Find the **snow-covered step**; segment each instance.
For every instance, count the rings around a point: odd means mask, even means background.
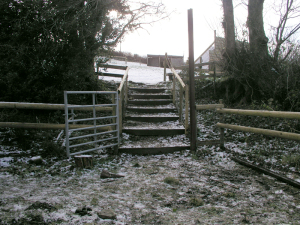
[[[179,119],[179,116],[126,116],[125,119],[128,120],[136,121],[147,122],[151,122],[153,123],[158,122],[175,121]]]
[[[185,129],[179,121],[177,110],[172,101],[172,96],[169,89],[145,85],[140,85],[133,88],[129,88],[129,98],[122,133],[123,134],[121,146],[119,148],[119,153],[142,154],[140,155],[149,154],[162,154],[189,149],[190,148],[189,139],[185,137]]]
[[[121,153],[125,153],[142,155],[153,154],[163,154],[170,153],[183,150],[190,149],[189,139],[185,135],[165,136],[157,137],[159,136],[138,136],[126,134],[123,133],[122,139],[124,143],[120,146],[119,151]]]
[[[172,99],[172,95],[166,94],[131,94],[127,97],[129,97],[129,99]]]
[[[123,133],[136,135],[141,136],[165,136],[176,135],[185,134],[185,129],[183,128],[145,128],[123,128]]]
[[[129,91],[133,91],[143,93],[163,93],[167,90],[164,88],[129,88]]]
[[[186,150],[190,149],[190,146],[188,145],[183,145],[181,146],[162,147],[130,147],[132,148],[121,147],[118,149],[119,153],[124,153],[138,155],[148,155],[163,154],[172,153],[178,151]]]
[[[127,111],[131,112],[140,113],[175,113],[177,111],[175,107],[171,108],[172,107],[127,107]]]
[[[172,103],[172,100],[164,99],[160,99],[156,100],[129,100],[128,103],[130,105],[167,105]]]

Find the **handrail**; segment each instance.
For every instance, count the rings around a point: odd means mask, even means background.
[[[168,66],[171,70],[173,74],[174,79],[173,80],[173,102],[176,107],[176,102],[179,102],[178,110],[179,112],[179,119],[181,123],[182,121],[183,108],[185,108],[185,124],[184,122],[185,130],[186,135],[188,131],[188,115],[189,109],[188,111],[189,105],[189,89],[188,85],[186,85],[182,79],[175,70],[171,62],[168,58],[166,52],[165,57],[165,64],[168,64]],[[179,101],[176,101],[176,79],[178,80],[180,84],[180,88]],[[185,105],[183,104],[183,100],[185,99]],[[185,94],[185,98],[182,96],[184,96]],[[165,70],[164,73],[165,75]]]
[[[168,58],[166,58],[167,63],[172,72],[177,79],[180,83],[183,89],[184,87],[185,89],[185,84],[181,78],[175,70]]]
[[[118,89],[116,90],[120,93],[122,91],[124,84],[127,80],[128,79],[128,75],[129,67],[127,67],[127,68],[124,75],[122,80],[120,84]]]
[[[127,103],[128,99],[128,90],[127,92],[128,84],[128,76],[129,68],[128,66],[125,72],[122,80],[117,90],[119,95],[119,129],[119,133],[122,134],[122,130],[123,126],[122,127],[123,119],[123,113],[125,112],[124,108]]]

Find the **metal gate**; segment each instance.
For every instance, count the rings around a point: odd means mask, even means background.
[[[65,91],[64,94],[65,116],[65,124],[66,140],[65,144],[66,148],[67,156],[68,157],[110,147],[117,147],[119,144],[119,126],[118,91]],[[75,101],[81,98],[87,101],[91,100],[91,104],[87,103],[86,105],[70,104],[69,102],[74,100]],[[108,95],[112,96],[104,99],[111,99],[111,104],[97,104],[98,98],[104,97]]]

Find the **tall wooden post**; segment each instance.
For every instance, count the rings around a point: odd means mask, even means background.
[[[164,67],[164,81],[166,81],[166,73],[167,59],[167,53],[165,53]]]
[[[173,76],[173,87],[172,91],[173,99],[173,103],[176,107],[176,78],[177,77]]]
[[[188,83],[185,87],[185,132],[186,136],[188,134],[189,122],[189,114],[188,116],[189,110],[189,87]]]
[[[179,108],[179,121],[182,122],[182,118],[183,106],[183,88],[180,83],[180,93]]]
[[[226,148],[224,146],[224,128],[220,128],[220,148],[222,149]],[[221,112],[220,115],[220,123],[224,123],[224,116]],[[220,104],[223,104],[223,100],[221,98],[219,101]]]
[[[196,151],[197,145],[197,125],[196,116],[195,97],[195,93],[194,72],[194,50],[193,29],[193,10],[189,8],[188,13],[188,29],[189,49],[189,80],[190,100],[190,120],[191,134],[190,138],[191,146],[190,145],[191,151]]]

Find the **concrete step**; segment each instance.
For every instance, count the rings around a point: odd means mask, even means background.
[[[148,147],[132,148],[123,148],[121,147],[118,149],[119,153],[125,153],[137,155],[147,155],[162,154],[173,153],[173,152],[185,150],[190,149],[190,146],[188,145],[184,145],[180,146],[164,147],[152,147],[146,148]]]
[[[132,99],[172,99],[172,95],[164,94],[151,94],[153,95],[149,94],[133,94],[129,95],[129,98]]]
[[[179,116],[126,116],[125,118],[126,120],[130,120],[144,122],[162,122],[171,121],[175,121],[179,119]]]
[[[164,99],[160,99],[156,100],[128,100],[128,104],[131,105],[167,105],[172,103],[172,100]]]
[[[135,135],[140,136],[168,136],[185,134],[185,129],[183,128],[169,128],[171,129],[161,128],[156,129],[150,128],[125,128],[121,131],[123,131],[123,133]]]

